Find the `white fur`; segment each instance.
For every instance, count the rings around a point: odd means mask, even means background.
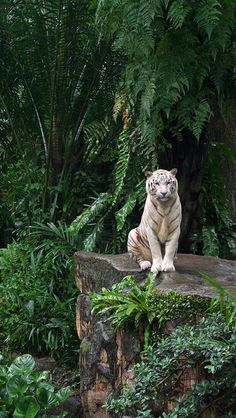
[[[130,231],[128,239],[128,250],[137,260],[142,270],[146,269],[151,267],[151,271],[157,274],[161,271],[169,272],[175,271],[174,262],[174,258],[177,251],[179,235],[180,235],[181,211],[181,205],[178,193],[178,184],[175,178],[177,170],[173,168],[170,172],[165,170],[158,170],[153,173],[147,173],[148,178],[146,183],[147,197],[140,225],[136,228]]]

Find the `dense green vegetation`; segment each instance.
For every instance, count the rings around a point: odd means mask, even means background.
[[[235,383],[236,374],[235,365],[235,351],[236,337],[235,316],[236,312],[235,303],[235,296],[226,291],[212,279],[205,275],[205,279],[215,287],[219,297],[211,300],[203,297],[185,296],[172,291],[166,294],[156,290],[154,284],[156,276],[150,273],[145,286],[139,286],[131,275],[125,278],[119,283],[114,285],[110,290],[104,289],[99,293],[91,293],[91,300],[92,312],[98,315],[107,316],[107,320],[116,329],[128,331],[128,326],[135,327],[144,333],[144,345],[140,360],[134,365],[135,375],[134,382],[124,384],[121,393],[117,396],[110,399],[106,406],[107,410],[120,417],[127,416],[139,418],[152,418],[157,417],[168,418],[195,418],[205,414],[228,418],[235,416],[236,410]],[[180,322],[173,332],[168,331],[168,321],[175,321]],[[190,380],[191,375],[191,387],[183,392],[182,388],[185,384],[185,380]]]
[[[127,276],[119,283],[113,285],[111,289],[102,289],[100,293],[90,293],[92,314],[93,313],[99,316],[108,315],[107,319],[115,329],[120,329],[127,321],[138,327],[141,322],[147,328],[154,323],[161,329],[164,324],[169,320],[173,320],[181,318],[186,319],[192,318],[199,314],[205,313],[210,306],[210,301],[206,298],[195,296],[181,295],[172,290],[166,294],[155,289],[155,280],[156,276],[152,273],[148,273],[146,282],[144,286],[139,285],[133,276]]]
[[[163,338],[155,334],[151,344],[146,346],[141,359],[135,366],[135,381],[133,386],[125,386],[120,397],[109,402],[107,406],[108,410],[121,416],[134,416],[138,418],[152,418],[156,416],[164,418],[197,418],[203,413],[210,415],[211,413],[222,418],[231,418],[235,416],[236,410],[235,385],[235,354],[236,332],[235,323],[230,326],[225,323],[224,317],[215,314],[201,320],[198,326],[184,325],[178,327],[171,335]],[[202,379],[198,382],[182,396],[179,387],[181,380],[186,372],[194,368],[201,372]],[[165,412],[167,403],[172,401],[176,404],[172,411]],[[155,400],[156,415],[152,412]]]
[[[234,53],[235,1],[210,1],[205,4],[181,0],[148,2],[141,1],[112,3],[108,0],[79,3],[74,0],[33,1],[19,0],[14,2],[8,0],[0,5],[1,79],[0,87],[1,107],[1,180],[0,220],[2,229],[24,230],[35,222],[64,222],[64,226],[80,236],[79,248],[91,250],[114,252],[125,250],[127,232],[138,219],[145,199],[143,172],[146,168],[153,169],[159,164],[169,169],[175,164],[179,171],[180,190],[184,212],[181,245],[185,242],[196,251],[224,256],[235,256],[235,225],[231,219],[220,168],[215,162],[227,158],[233,168],[236,158],[224,135],[217,137],[212,125],[224,126],[231,123],[234,104],[234,78],[235,66]],[[195,175],[195,184],[190,180]]]
[[[36,355],[49,354],[68,363],[75,361],[78,345],[75,327],[75,302],[77,291],[74,284],[73,265],[73,252],[83,250],[113,253],[125,251],[128,231],[138,222],[145,201],[144,172],[160,166],[167,169],[177,167],[183,211],[183,218],[180,251],[232,258],[236,258],[236,231],[234,198],[236,153],[235,140],[235,55],[236,3],[232,0],[210,0],[197,2],[190,0],[140,0],[128,1],[94,0],[90,1],[64,0],[5,0],[0,3],[0,169],[0,252],[0,344],[6,351],[29,352]],[[127,308],[132,295],[118,299],[120,306],[119,316],[113,313],[112,317],[117,324],[128,308],[138,323],[148,311],[150,324],[160,308],[161,298],[136,301],[138,296],[143,295],[142,291],[132,283],[135,306]],[[189,303],[171,294],[176,311],[171,311],[171,315],[178,315],[178,307]],[[223,175],[227,167],[229,177]]]

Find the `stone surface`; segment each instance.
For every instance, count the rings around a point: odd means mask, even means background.
[[[128,254],[112,255],[97,254],[90,252],[78,252],[75,256],[76,279],[78,288],[80,289],[81,293],[88,293],[92,291],[98,292],[103,287],[109,288],[116,282],[117,282],[127,275],[134,274],[137,280],[145,279],[146,273],[140,271],[136,263],[130,258]]]
[[[107,255],[82,252],[77,252],[75,256],[76,279],[77,285],[81,292],[77,302],[77,328],[79,337],[81,341],[79,361],[81,383],[80,388],[82,404],[85,418],[110,418],[108,412],[104,409],[104,405],[111,394],[116,392],[124,381],[133,382],[133,365],[140,353],[142,342],[136,330],[127,328],[124,332],[115,334],[110,328],[105,319],[95,317],[91,315],[89,291],[99,292],[103,287],[109,288],[124,277],[131,274],[135,276],[136,280],[141,284],[145,282],[147,272],[141,272],[136,262],[131,259],[128,254],[114,255]],[[218,258],[184,254],[179,254],[175,263],[176,271],[169,273],[160,273],[156,278],[156,288],[164,292],[174,290],[181,294],[190,295],[197,295],[205,297],[212,297],[215,293],[214,289],[202,277],[201,273],[206,274],[217,281],[224,289],[236,294],[236,261],[223,260]]]
[[[175,262],[176,271],[169,273],[160,273],[156,279],[156,287],[164,292],[172,289],[184,294],[194,294],[202,296],[211,297],[214,293],[214,289],[202,278],[201,273],[206,274],[217,280],[218,283],[226,289],[236,294],[236,261],[219,259],[221,258],[194,255],[188,254],[179,254]],[[146,272],[142,272],[135,261],[131,259],[128,254],[113,255],[109,255],[81,252],[75,253],[76,275],[77,285],[81,292],[86,294],[92,291],[98,292],[103,287],[109,288],[124,277],[131,274],[135,276],[138,282],[142,282],[146,276]]]

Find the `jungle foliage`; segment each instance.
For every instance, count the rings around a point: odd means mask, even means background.
[[[170,335],[162,338],[158,335],[154,335],[152,344],[145,347],[141,360],[135,366],[135,378],[134,385],[124,386],[122,394],[119,398],[110,400],[107,405],[108,410],[121,416],[127,415],[138,418],[152,418],[156,416],[164,418],[197,418],[203,413],[214,414],[223,418],[229,418],[235,416],[236,411],[235,384],[235,348],[236,334],[235,323],[227,325],[224,318],[219,313],[214,315],[202,318],[198,326],[184,325],[180,326]],[[197,382],[183,395],[178,392],[181,379],[192,368],[201,369],[201,380]],[[167,404],[173,402],[174,407],[165,413]],[[152,411],[155,402],[156,415]]]
[[[39,221],[45,224],[62,220],[70,230],[81,236],[79,249],[115,252],[124,251],[127,232],[138,221],[145,197],[143,170],[156,168],[160,154],[170,148],[173,139],[181,141],[188,131],[194,141],[212,141],[207,136],[208,122],[214,112],[222,110],[234,90],[235,59],[234,54],[235,1],[190,2],[186,0],[158,1],[112,2],[108,0],[78,3],[74,0],[33,1],[19,0],[14,2],[8,0],[0,5],[1,41],[1,149],[2,164],[0,213],[2,226],[14,228],[25,227]],[[195,241],[203,243],[200,247],[205,254],[216,254],[221,246],[223,232],[225,251],[234,256],[235,250],[234,237],[229,234],[236,229],[229,216],[217,216],[227,204],[221,193],[212,198],[215,188],[222,189],[217,175],[211,165],[212,187],[203,219],[205,229],[197,231]],[[213,204],[220,228],[212,232],[213,221],[207,208]],[[229,150],[231,161],[235,161],[233,152]],[[207,241],[214,244],[210,249]]]
[[[144,347],[140,358],[134,366],[135,376],[133,383],[125,382],[121,392],[107,402],[106,407],[110,412],[120,417],[127,416],[139,418],[169,417],[174,418],[196,418],[205,413],[227,418],[233,417],[236,411],[235,384],[235,347],[236,339],[235,316],[235,296],[226,291],[211,278],[206,275],[202,275],[217,291],[216,297],[211,300],[201,297],[181,295],[173,291],[165,293],[156,290],[154,286],[155,275],[150,273],[145,286],[139,286],[131,276],[124,278],[122,282],[114,285],[110,290],[104,289],[99,293],[91,293],[92,312],[97,315],[101,315],[107,319],[115,329],[127,331],[129,326],[136,327],[139,333],[144,331]],[[190,379],[191,374],[191,387],[183,393],[181,386],[186,380]],[[168,329],[168,321],[176,321],[177,327],[171,333]],[[197,374],[197,380],[193,382]]]
[[[149,272],[146,281],[144,285],[139,285],[133,276],[127,276],[120,282],[113,285],[111,289],[103,289],[98,293],[90,293],[92,313],[99,316],[107,315],[107,319],[115,329],[120,329],[127,323],[131,324],[137,327],[141,324],[146,327],[155,324],[161,330],[163,325],[169,320],[173,320],[181,318],[185,319],[189,319],[199,314],[205,313],[210,307],[209,299],[200,297],[187,295],[181,295],[172,290],[166,294],[155,289],[155,284],[156,274]]]
[[[26,354],[18,357],[12,361],[10,365],[4,363],[1,355],[0,358],[1,363],[0,374],[0,388],[1,392],[0,405],[0,412],[1,418],[16,417],[21,418],[48,417],[49,408],[57,406],[67,399],[72,393],[72,388],[67,387],[62,388],[58,391],[55,391],[54,387],[49,380],[49,372],[46,371],[42,372],[37,370],[35,362],[32,356]],[[53,417],[62,418],[66,415],[62,413]]]
[[[23,240],[19,242],[14,242],[5,249],[1,249],[0,258],[0,271],[1,275],[0,288],[0,339],[2,350],[17,352],[30,352],[35,355],[51,355],[59,361],[72,365],[76,364],[76,355],[78,351],[78,339],[75,326],[75,312],[76,290],[74,285],[73,262],[73,254],[76,248],[71,246],[47,240],[37,247],[35,241]]]
[[[125,1],[95,0],[90,1],[64,0],[6,0],[0,3],[0,169],[0,227],[4,234],[0,244],[5,247],[13,238],[14,242],[1,252],[1,324],[0,339],[12,347],[56,354],[59,346],[74,350],[74,309],[75,293],[72,273],[72,255],[77,250],[93,250],[112,253],[125,251],[128,231],[138,223],[145,199],[144,169],[156,169],[160,155],[170,150],[174,141],[182,142],[186,136],[197,144],[207,144],[207,156],[198,155],[204,161],[205,175],[200,183],[203,223],[190,239],[193,245],[189,250],[206,254],[235,257],[236,224],[232,221],[218,163],[223,155],[235,165],[236,158],[232,150],[217,143],[218,156],[213,156],[211,138],[208,130],[209,122],[216,111],[221,114],[229,99],[234,103],[236,6],[233,0],[211,0],[197,2],[186,0]]]

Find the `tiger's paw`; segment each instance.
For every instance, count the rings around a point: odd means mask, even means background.
[[[141,270],[145,270],[151,267],[151,262],[149,261],[142,261],[141,260],[140,265]]]
[[[175,271],[175,266],[174,268],[173,262],[163,261],[162,265],[161,266],[161,271],[166,272],[171,272]]]
[[[154,262],[151,268],[151,272],[154,273],[158,274],[161,270],[161,264],[157,263],[159,264],[154,264]]]

